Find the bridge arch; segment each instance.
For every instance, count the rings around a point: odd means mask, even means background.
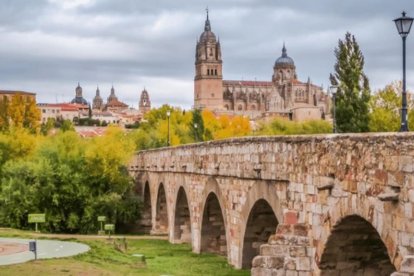
[[[192,240],[191,235],[191,212],[188,199],[187,193],[184,186],[180,186],[176,195],[175,198],[176,199],[174,208],[173,231],[172,236],[173,234],[173,239],[174,243],[191,243]]]
[[[155,224],[153,228],[153,233],[156,234],[168,234],[168,225],[169,227],[168,219],[168,215],[167,196],[164,184],[161,182],[158,187],[158,190],[156,199],[155,220]]]
[[[241,267],[245,269],[247,268],[251,268],[253,258],[260,254],[260,245],[267,243],[270,236],[276,232],[276,228],[278,224],[277,218],[269,202],[264,199],[258,199],[255,203],[251,209],[242,234],[242,246]]]
[[[380,235],[372,224],[361,216],[355,214],[342,217],[332,228],[329,236],[323,250],[319,264],[319,268],[322,276],[327,275],[351,275],[357,272],[366,275],[376,275],[381,276],[390,275],[397,270],[391,261],[389,252]]]
[[[216,194],[212,191],[207,197],[205,203],[203,211],[202,223],[201,228],[201,251],[206,252],[215,253],[220,255],[227,256],[227,242],[226,227],[225,218],[223,215],[223,209]]]
[[[246,263],[245,248],[250,247],[250,243],[247,247],[245,245],[245,237],[250,216],[251,216],[253,209],[258,202],[258,201],[263,200],[269,205],[270,209],[267,209],[270,216],[270,210],[271,210],[274,215],[276,219],[276,225],[273,227],[276,232],[277,224],[282,221],[283,214],[279,198],[277,197],[277,193],[278,185],[284,185],[284,183],[277,183],[269,181],[256,181],[249,190],[246,196],[246,202],[241,213],[241,218],[242,222],[240,226],[240,246],[238,264],[235,266],[238,268],[249,267],[252,262]],[[258,242],[262,243],[257,240],[254,245],[255,247],[258,246]],[[254,253],[250,251],[251,255]]]

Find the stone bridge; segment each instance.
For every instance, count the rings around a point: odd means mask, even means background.
[[[253,275],[414,275],[414,134],[395,134],[386,134],[255,137],[218,141],[138,152],[129,168],[136,180],[136,189],[143,199],[144,211],[140,225],[141,229],[157,234],[168,234],[171,243],[191,243],[193,252],[212,252],[225,256],[230,264],[238,268],[250,268]]]

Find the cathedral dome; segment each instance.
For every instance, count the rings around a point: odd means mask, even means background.
[[[214,33],[210,31],[205,31],[201,34],[200,38],[200,42],[214,42],[212,43],[216,42],[216,37]]]
[[[277,59],[275,63],[275,67],[286,65],[294,66],[294,62],[292,58],[287,55],[287,51],[285,46],[284,44],[282,51],[282,56]]]

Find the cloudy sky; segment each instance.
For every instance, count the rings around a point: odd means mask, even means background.
[[[158,106],[164,103],[190,108],[193,102],[194,55],[196,40],[204,29],[205,7],[209,6],[212,29],[220,38],[223,57],[224,79],[271,80],[273,63],[280,55],[283,42],[287,45],[288,53],[295,61],[299,78],[306,81],[309,75],[313,83],[327,87],[329,74],[334,69],[334,49],[339,39],[348,31],[355,35],[365,56],[365,69],[374,90],[401,78],[401,40],[392,21],[405,9],[409,15],[414,16],[414,0],[297,0],[212,0],[208,1],[188,0],[29,0],[1,0],[0,5],[0,89],[14,89],[37,92],[39,102],[59,102],[72,100],[78,80],[83,88],[85,98],[91,102],[98,84],[104,98],[108,97],[112,82],[120,100],[137,107],[140,93],[145,86],[149,93],[154,106]],[[407,65],[408,88],[414,91],[414,28],[407,40]]]

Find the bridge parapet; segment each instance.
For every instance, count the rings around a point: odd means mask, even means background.
[[[264,275],[278,271],[300,271],[316,275],[342,270],[347,271],[359,270],[376,271],[373,265],[362,269],[362,264],[373,260],[367,255],[360,254],[359,261],[347,266],[355,256],[328,257],[332,254],[331,246],[350,246],[345,242],[341,245],[329,241],[333,234],[349,231],[366,231],[367,235],[373,234],[362,221],[367,222],[378,234],[379,240],[370,240],[377,247],[382,241],[391,265],[400,273],[414,273],[412,262],[414,251],[414,134],[389,133],[370,134],[256,137],[242,138],[150,150],[137,153],[130,167],[130,171],[161,176],[166,183],[171,178],[171,191],[177,191],[177,179],[201,191],[206,179],[216,179],[223,196],[226,217],[228,253],[229,262],[241,268],[245,226],[237,228],[238,224],[246,224],[249,211],[242,211],[247,206],[246,201],[253,193],[255,199],[266,198],[252,187],[263,186],[259,191],[271,194],[278,200],[277,207],[273,207],[279,225],[267,245],[262,245],[260,256],[253,261],[253,274]],[[276,243],[288,234],[280,234],[290,226],[294,229],[305,226],[307,242],[305,256],[292,257],[288,251]],[[203,207],[201,203],[191,203],[197,197],[208,197],[201,192],[194,196],[188,195],[192,218],[199,224],[192,224],[192,236],[201,226]],[[360,241],[358,236],[349,237],[350,242]],[[284,251],[287,256],[281,257],[277,250]],[[193,237],[193,248],[200,239]],[[312,259],[306,271],[307,257]],[[380,267],[385,272],[387,263]],[[170,203],[174,206],[175,200],[170,198]]]

